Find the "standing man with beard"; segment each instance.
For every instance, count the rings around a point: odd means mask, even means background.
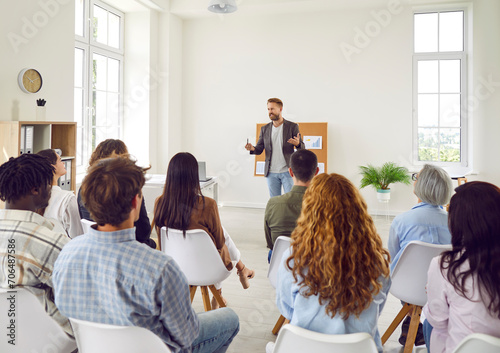
[[[285,120],[282,115],[283,103],[279,98],[269,98],[267,104],[268,113],[271,122],[262,127],[256,147],[249,143],[244,147],[252,154],[260,155],[264,150],[266,151],[264,176],[266,176],[271,197],[277,196],[281,195],[281,188],[283,185],[284,193],[289,192],[293,185],[293,180],[288,171],[290,163],[290,158],[295,149],[303,149],[305,146],[300,135],[298,124]]]

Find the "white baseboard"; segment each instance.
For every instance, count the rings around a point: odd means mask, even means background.
[[[233,207],[250,208],[265,209],[266,205],[267,204],[259,203],[237,202],[226,201],[224,201],[226,202],[220,202],[219,205],[221,207],[225,206],[228,207]]]

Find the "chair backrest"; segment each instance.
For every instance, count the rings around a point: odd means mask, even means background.
[[[90,231],[90,227],[95,224],[96,224],[96,222],[87,220],[88,219],[81,219],[81,222],[84,234],[88,233]]]
[[[152,332],[144,328],[135,326],[120,326],[101,324],[70,318],[77,342],[79,353],[135,353],[139,352],[144,353],[167,353],[171,352],[168,346],[157,336]]]
[[[291,238],[287,236],[279,236],[276,240],[274,245],[269,267],[268,274],[268,278],[274,288],[276,288],[277,284],[277,277],[279,266],[281,265],[281,261],[283,254],[290,246],[291,242]]]
[[[453,353],[496,353],[500,352],[500,338],[495,337],[488,335],[479,333],[475,333],[468,336],[454,349]]]
[[[161,237],[162,251],[173,258],[177,263],[186,276],[189,285],[202,286],[206,286],[221,282],[229,276],[231,272],[227,270],[210,236],[204,230],[187,230],[185,238],[182,231],[163,227],[161,229]]]
[[[433,244],[420,241],[412,241],[404,249],[391,275],[392,283],[390,291],[394,296],[403,301],[412,304],[423,306],[427,301],[426,284],[427,286],[427,274],[430,263],[433,258],[440,255],[444,251],[452,249],[451,244],[443,245]]]
[[[27,290],[20,287],[17,287],[11,290],[0,289],[0,326],[2,329],[2,336],[0,340],[0,352],[19,353],[43,353],[47,352],[60,353],[70,353],[76,349],[76,341],[68,337],[61,327],[46,312],[36,296]],[[14,345],[10,344],[9,341],[16,344]]]
[[[288,324],[282,327],[275,344],[274,353],[301,353],[305,352],[324,353],[329,353],[333,352],[338,353],[378,353],[376,345],[371,335],[366,332],[349,334],[326,334],[315,332],[292,325]]]

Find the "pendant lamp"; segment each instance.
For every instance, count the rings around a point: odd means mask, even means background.
[[[234,0],[210,0],[208,8],[209,11],[216,13],[223,13],[221,14],[235,12],[237,9],[236,1]]]

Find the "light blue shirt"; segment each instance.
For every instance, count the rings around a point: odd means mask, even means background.
[[[409,242],[417,240],[429,243],[438,244],[451,244],[451,235],[448,228],[448,213],[440,206],[436,206],[421,202],[408,211],[395,217],[391,225],[389,234],[388,247],[391,257],[391,263],[390,267],[392,272],[403,250]]]
[[[390,278],[381,277],[377,280],[382,283],[382,287],[378,294],[374,297],[372,302],[369,307],[362,312],[360,316],[350,315],[348,319],[344,320],[340,315],[335,315],[333,318],[326,313],[326,304],[320,305],[319,300],[319,296],[312,296],[306,297],[300,294],[306,289],[299,289],[299,285],[295,282],[292,274],[285,264],[286,260],[290,255],[292,249],[288,249],[283,256],[281,265],[278,271],[277,300],[277,306],[281,313],[285,318],[289,319],[291,324],[316,332],[328,334],[345,334],[362,332],[366,332],[373,336],[379,352],[383,351],[380,335],[378,329],[378,319],[386,301],[391,282]]]
[[[112,232],[101,232],[91,228],[90,232],[72,240],[63,248],[54,265],[53,278],[55,302],[61,313],[68,317],[99,323],[116,325],[145,327],[159,336],[170,348],[174,352],[191,352],[191,344],[199,335],[199,323],[198,318],[191,305],[187,279],[173,259],[165,254],[136,241],[135,228]]]

